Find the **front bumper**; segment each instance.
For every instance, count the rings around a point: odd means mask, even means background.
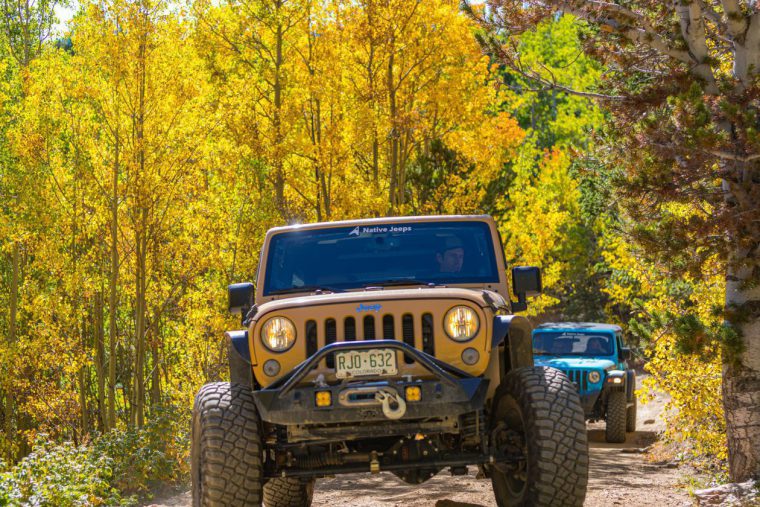
[[[448,423],[444,426],[455,428],[460,415],[483,409],[489,381],[483,378],[474,377],[402,342],[391,340],[374,340],[363,342],[339,342],[327,345],[299,365],[290,373],[267,388],[254,392],[254,399],[263,421],[281,425],[293,425],[301,427],[315,425],[342,425],[346,423],[391,423],[398,430],[423,420],[439,419]],[[399,350],[427,369],[435,379],[424,380],[370,377],[366,380],[344,381],[336,385],[299,385],[310,371],[314,369],[325,356],[339,351],[371,349],[390,348]],[[345,394],[360,388],[371,392],[375,390],[393,390],[402,398],[408,386],[420,387],[421,391],[420,401],[406,401],[406,410],[403,416],[392,421],[384,415],[381,404],[365,397],[354,402],[346,398]],[[332,403],[329,407],[317,407],[316,402],[316,392],[330,392]]]

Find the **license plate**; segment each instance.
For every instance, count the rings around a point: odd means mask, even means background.
[[[339,352],[335,354],[335,358],[336,374],[337,378],[348,378],[360,376],[379,375],[396,375],[398,371],[395,351],[391,349],[369,349],[371,350]]]

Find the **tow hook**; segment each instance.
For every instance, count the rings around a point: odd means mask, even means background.
[[[397,392],[390,390],[378,390],[375,394],[375,399],[381,403],[383,413],[388,419],[395,420],[400,419],[406,412],[406,404],[404,400]]]

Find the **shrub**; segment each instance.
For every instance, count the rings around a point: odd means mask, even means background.
[[[189,423],[177,407],[171,406],[159,408],[153,407],[151,418],[145,426],[139,429],[115,430],[100,436],[93,441],[92,449],[97,455],[110,456],[115,486],[125,493],[143,493],[158,483],[174,483],[181,482],[189,477],[188,457],[189,453]]]
[[[31,453],[10,470],[0,473],[0,505],[14,506],[57,507],[118,505],[123,503],[118,491],[111,486],[112,472],[112,460],[108,457],[94,454],[88,448],[67,443],[59,445],[53,445],[38,438]]]

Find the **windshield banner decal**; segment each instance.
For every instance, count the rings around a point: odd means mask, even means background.
[[[404,233],[412,231],[412,226],[383,226],[363,227],[357,226],[349,232],[348,236],[358,236],[362,234],[396,233]]]

